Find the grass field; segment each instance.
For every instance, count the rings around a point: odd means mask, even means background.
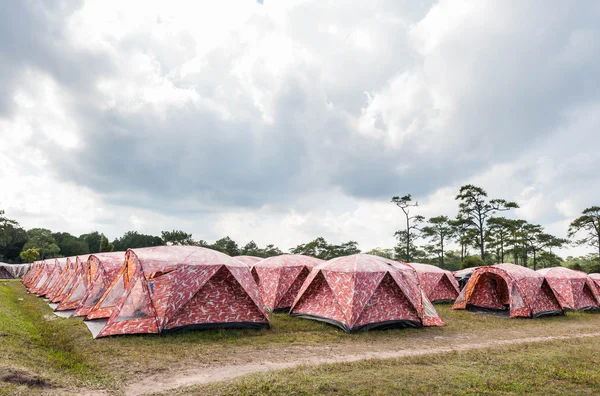
[[[591,340],[532,344],[502,349],[491,349],[399,359],[373,360],[352,363],[311,366],[246,377],[242,379],[203,387],[192,387],[162,395],[312,395],[316,394],[339,395],[420,394],[434,395],[439,394],[498,394],[595,395],[600,393],[600,338]]]
[[[272,315],[271,330],[231,330],[197,331],[164,336],[149,335],[117,337],[94,340],[80,319],[57,318],[43,299],[27,294],[19,281],[0,282],[0,392],[5,394],[104,389],[119,394],[129,383],[141,381],[151,375],[169,375],[191,367],[233,365],[265,361],[280,362],[329,355],[424,348],[536,336],[568,335],[597,332],[600,328],[600,314],[586,313],[570,313],[565,316],[531,320],[510,320],[505,318],[450,310],[448,305],[436,307],[448,325],[443,328],[392,330],[347,334],[334,327],[314,321],[292,318],[285,314]],[[476,364],[485,366],[493,385],[494,370],[502,370],[502,364],[527,363],[530,355],[519,356],[522,346],[511,352],[512,359],[496,366],[497,360],[485,360],[478,351],[409,359],[411,364],[393,361],[346,364],[291,370],[292,376],[308,375],[317,379],[286,384],[283,379],[291,375],[270,374],[210,388],[210,392],[233,393],[242,392],[277,393],[285,387],[293,387],[300,394],[314,392],[316,387],[331,383],[331,391],[323,389],[325,393],[369,393],[369,375],[362,375],[368,365],[375,372],[381,372],[400,378],[416,374],[409,370],[429,372],[435,367],[430,386],[434,386],[443,373],[438,373],[446,364],[448,373],[455,372],[452,368],[471,362],[473,372],[481,371]],[[576,362],[572,351],[582,352],[587,344],[594,348],[595,341],[574,340],[559,343],[546,350],[543,345],[527,346],[526,350],[534,355],[541,368],[549,360],[561,355]],[[573,372],[569,366],[568,375],[586,372],[586,367],[573,366]],[[382,388],[371,391],[382,393],[397,389],[383,383]],[[497,347],[489,356],[504,356],[504,347]],[[401,389],[411,390],[411,381],[404,381]],[[598,367],[598,361],[587,359]],[[420,380],[413,384],[428,384]]]

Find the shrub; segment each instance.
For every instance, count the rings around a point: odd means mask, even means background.
[[[476,267],[483,266],[484,264],[483,260],[478,256],[467,256],[461,263],[461,269],[471,268]]]

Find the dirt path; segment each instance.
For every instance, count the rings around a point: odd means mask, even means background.
[[[142,382],[132,384],[125,389],[125,395],[135,396],[172,390],[182,387],[207,384],[234,379],[242,376],[274,370],[281,370],[304,365],[314,365],[352,362],[371,359],[385,359],[428,355],[456,351],[464,351],[506,345],[510,346],[519,344],[545,342],[549,341],[596,337],[600,337],[600,332],[566,336],[554,336],[522,338],[451,345],[446,347],[404,349],[391,351],[383,351],[331,356],[318,356],[286,362],[272,362],[266,361],[236,365],[204,366],[183,372],[149,377]]]

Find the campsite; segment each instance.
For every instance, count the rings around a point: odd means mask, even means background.
[[[219,0],[0,0],[0,396],[179,396],[588,395],[600,395],[600,8],[600,1],[514,0]]]
[[[267,259],[239,261],[220,252],[193,246],[165,246],[50,260],[34,263],[22,281],[8,279],[0,283],[0,331],[4,334],[1,358],[10,363],[2,375],[2,392],[13,394],[180,394],[381,393],[548,392],[556,390],[580,393],[600,388],[597,372],[600,330],[600,290],[586,274],[564,268],[536,272],[510,263],[477,268],[457,297],[458,283],[452,273],[417,263],[407,264],[372,255],[358,254],[325,261],[301,255],[285,255]],[[49,293],[65,301],[80,301],[68,310],[59,310],[62,301],[52,304]],[[511,379],[499,381],[500,370],[510,370]],[[77,309],[90,305],[94,306],[78,316]],[[550,283],[541,275],[555,272]],[[399,375],[411,378],[400,382],[392,380]],[[113,298],[113,305],[103,307],[103,301]],[[448,305],[452,291],[458,302]],[[535,319],[511,319],[522,315]],[[439,301],[433,306],[428,295]]]

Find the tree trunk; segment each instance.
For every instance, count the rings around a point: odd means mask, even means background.
[[[410,235],[409,218],[407,214],[406,217],[406,221],[407,233],[406,252],[407,262],[410,262]]]
[[[536,255],[536,251],[537,250],[533,249],[533,270],[535,271],[537,270]]]
[[[443,237],[442,235],[440,240],[441,248],[441,268],[444,268],[444,244]]]

